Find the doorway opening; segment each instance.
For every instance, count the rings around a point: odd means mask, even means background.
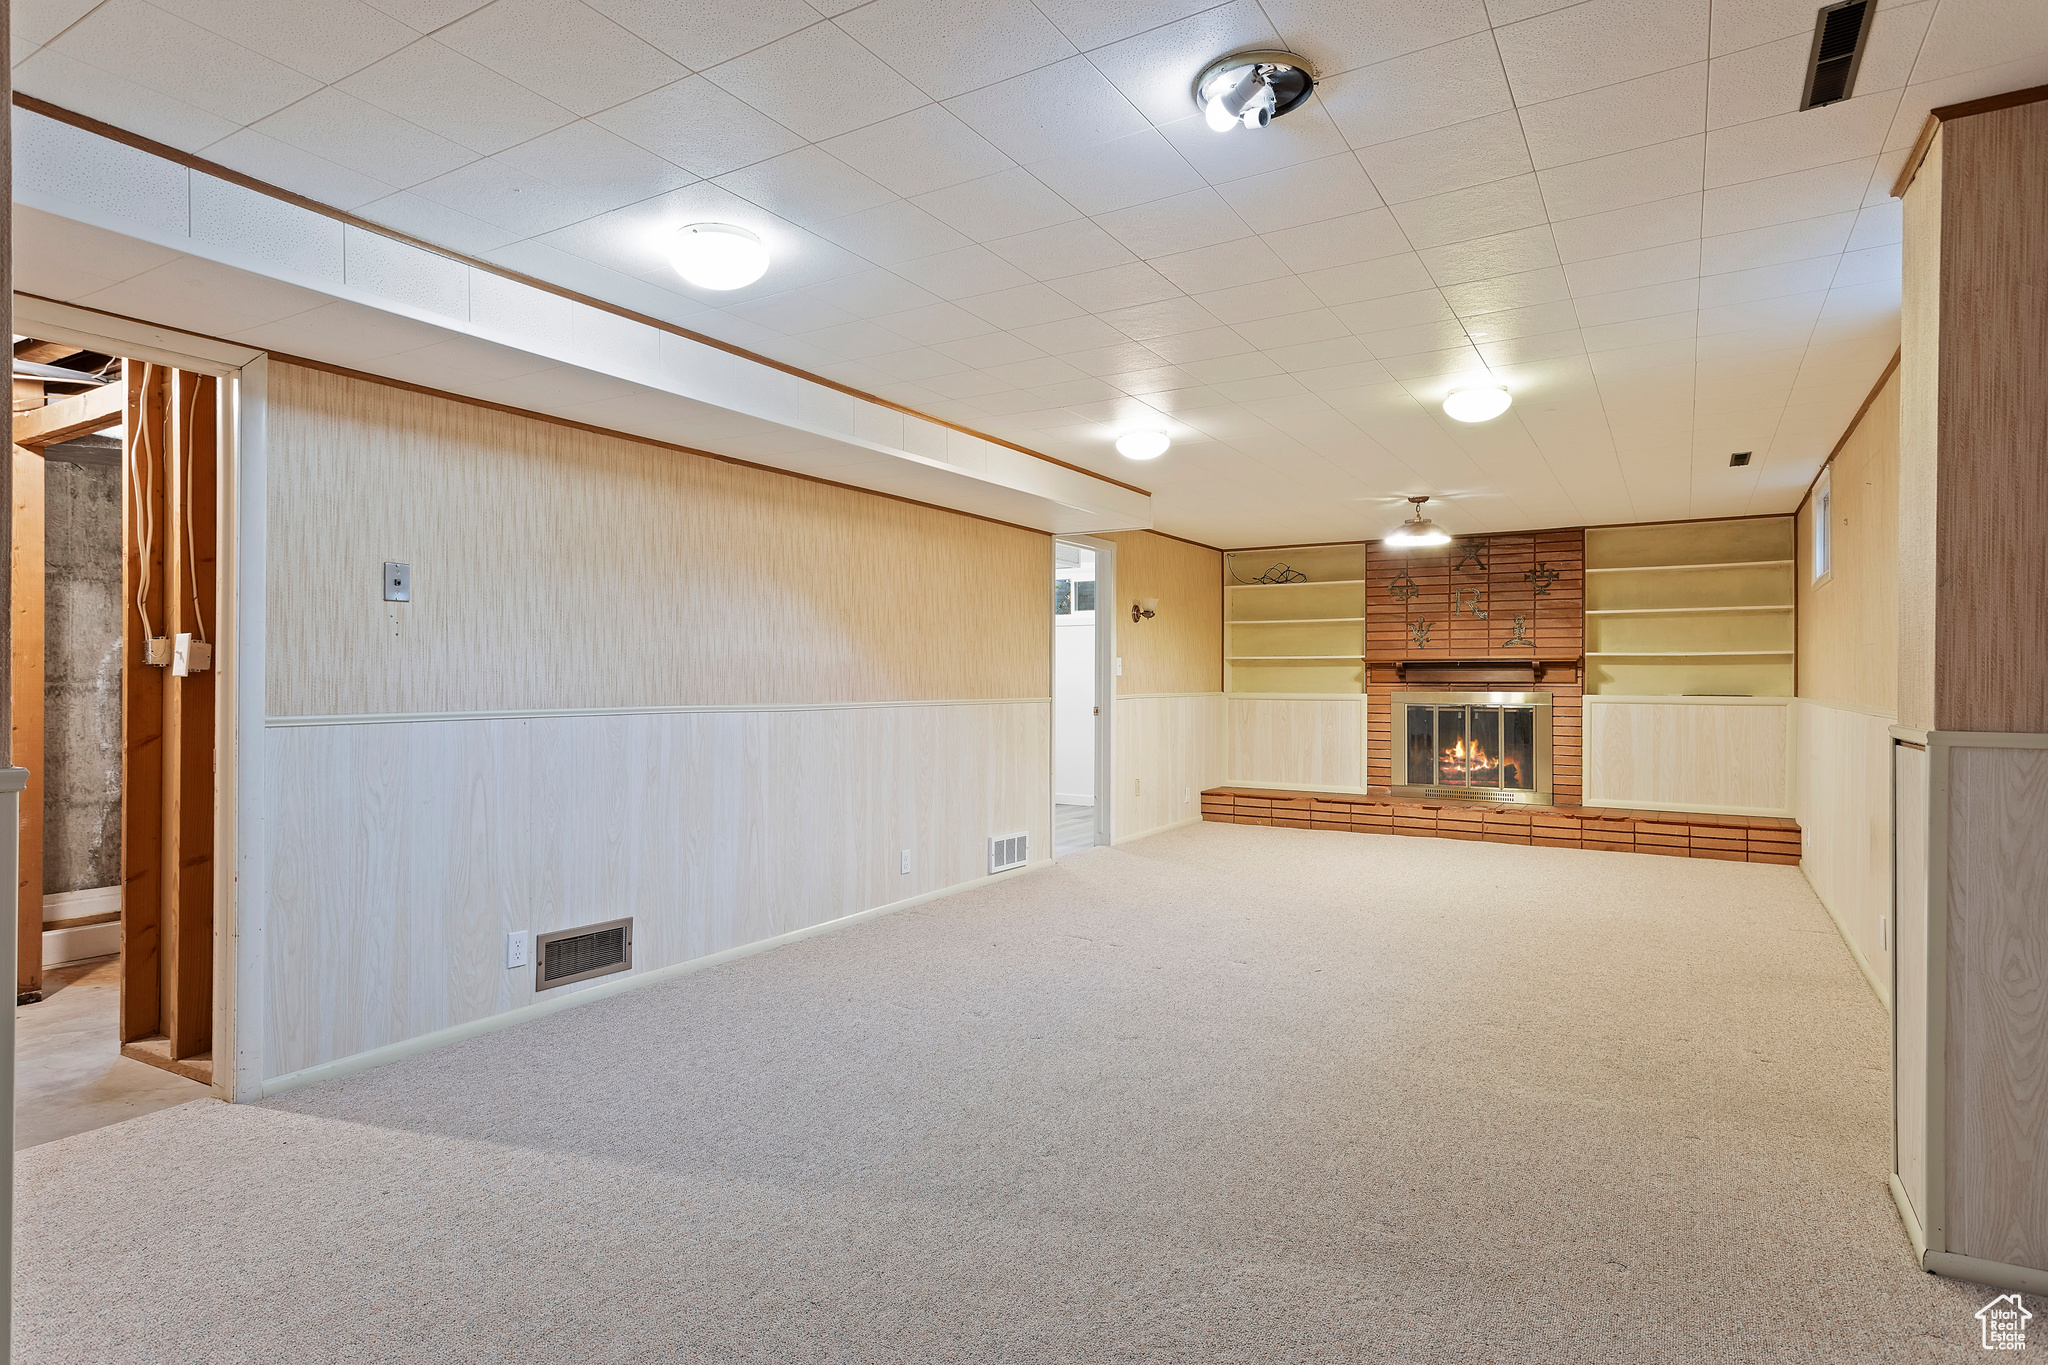
[[[36,337],[16,336],[13,383],[13,762],[30,773],[22,801],[17,909],[17,1148],[70,1135],[210,1094],[214,1003],[215,644],[217,631],[218,485],[225,381]]]
[[[1109,611],[1110,549],[1096,542],[1055,540],[1052,593],[1053,623],[1053,738],[1054,858],[1110,841],[1107,709],[1113,663],[1109,655],[1112,637]]]

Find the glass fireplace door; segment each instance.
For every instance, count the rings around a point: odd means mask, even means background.
[[[1524,700],[1525,694],[1472,694],[1472,700],[1456,695],[1395,695],[1405,772],[1395,773],[1396,786],[1439,789],[1448,794],[1468,794],[1480,798],[1527,800],[1547,792],[1548,698]]]

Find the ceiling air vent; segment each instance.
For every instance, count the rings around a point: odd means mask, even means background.
[[[1733,452],[1729,459],[1729,467],[1744,467],[1750,464],[1753,452]]]
[[[632,950],[632,918],[627,918],[542,934],[536,937],[536,990],[542,990],[630,969]]]
[[[1801,110],[1828,105],[1849,97],[1864,48],[1874,4],[1872,0],[1846,0],[1819,10]]]
[[[1021,833],[1010,836],[992,837],[988,840],[988,872],[992,874],[1024,866],[1028,862],[1027,835]]]

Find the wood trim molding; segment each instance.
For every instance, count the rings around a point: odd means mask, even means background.
[[[454,250],[343,211],[129,131],[17,91],[11,97],[15,107],[43,116],[344,224],[442,256],[468,266],[742,358],[847,395],[953,430],[1149,497],[1150,491],[1005,439],[921,411],[729,343]]]
[[[1809,483],[1792,515],[1796,516],[1805,508],[1820,480],[1855,433],[1885,385],[1899,368],[1902,357],[1902,347],[1894,355],[1876,381]]]
[[[2019,106],[2048,99],[2048,85],[2036,86],[1931,109],[1923,126],[1891,190],[1891,198],[1901,198],[1915,176],[1926,155],[1936,130],[1942,122]]]

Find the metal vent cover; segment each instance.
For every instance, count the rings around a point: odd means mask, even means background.
[[[536,990],[543,990],[631,969],[633,918],[626,918],[540,934],[535,939]]]
[[[1871,0],[1844,0],[1819,9],[1800,110],[1808,110],[1849,98],[1863,53],[1874,6]]]
[[[1025,832],[1012,835],[992,837],[988,840],[989,874],[1024,866],[1028,861],[1028,836]]]

